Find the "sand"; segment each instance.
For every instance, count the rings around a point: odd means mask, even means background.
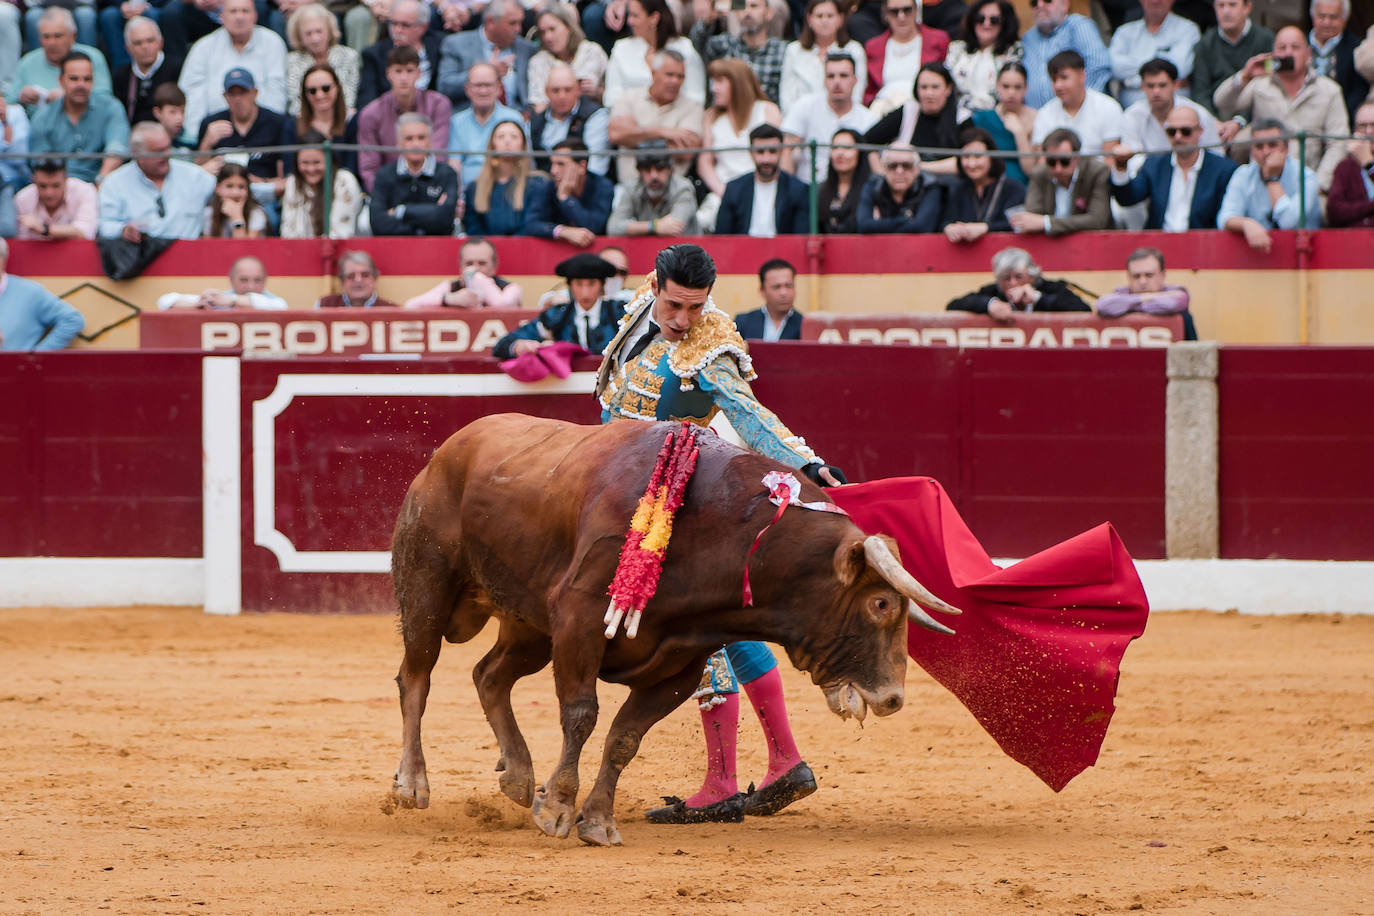
[[[433,804],[425,811],[394,809],[387,790],[399,755],[400,718],[393,681],[401,650],[392,619],[381,617],[211,616],[186,608],[0,610],[0,763],[6,776],[0,819],[0,913],[351,913],[524,912],[1073,913],[1374,913],[1374,619],[1341,616],[1257,617],[1195,613],[1157,614],[1125,657],[1115,717],[1098,763],[1057,795],[1003,754],[952,696],[912,665],[904,710],[862,728],[829,714],[820,691],[783,663],[794,728],[822,789],[779,815],[734,825],[653,826],[638,817],[662,793],[688,794],[702,771],[696,709],[682,707],[653,731],[621,782],[616,811],[626,845],[608,850],[547,838],[496,789],[494,740],[476,703],[469,671],[491,640],[491,629],[465,646],[445,646],[424,724]],[[551,770],[560,738],[548,671],[519,684],[514,702],[542,780]],[[601,723],[583,755],[583,791],[591,784],[604,730],[624,690],[603,684]],[[745,702],[740,769],[745,782],[764,771],[760,733]]]

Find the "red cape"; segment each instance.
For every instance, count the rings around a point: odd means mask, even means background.
[[[903,566],[939,597],[964,610],[962,616],[932,614],[957,632],[952,637],[911,625],[908,640],[910,657],[958,698],[1005,751],[1057,791],[1097,759],[1112,714],[1121,660],[1129,642],[1143,633],[1148,615],[1147,598],[1133,563],[1116,531],[1107,522],[1002,570],[995,565],[963,521],[938,482],[926,477],[890,478],[825,491],[865,532],[891,535],[897,542]]]

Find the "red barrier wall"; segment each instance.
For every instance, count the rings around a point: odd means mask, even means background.
[[[0,519],[0,556],[201,557],[201,359],[198,353],[111,352],[0,354],[0,468]]]
[[[1220,479],[1221,555],[1227,557],[1359,560],[1374,559],[1374,359],[1374,349],[1322,348],[1223,348],[1220,355]]]
[[[1138,558],[1163,556],[1164,353],[1156,350],[1009,351],[759,343],[757,394],[854,480],[921,473],[941,479],[974,530],[994,555],[1021,556],[1110,519]],[[0,464],[8,470],[0,479],[0,556],[201,556],[201,356],[183,352],[0,354]],[[1222,556],[1374,560],[1374,419],[1374,348],[1225,348],[1220,367]],[[385,550],[400,496],[433,447],[466,422],[484,413],[515,409],[594,423],[599,411],[590,397],[317,397],[296,399],[275,421],[277,525],[304,549]],[[262,596],[256,608],[386,606],[385,575],[276,575],[271,553],[248,545],[244,552],[245,593]],[[308,359],[242,362],[242,422],[247,430],[253,403],[269,394],[281,373],[432,374],[492,372],[490,360],[454,358],[390,363]],[[250,439],[244,438],[244,504],[251,506]],[[251,513],[243,518],[244,543],[252,545]],[[592,357],[574,368],[595,369]]]

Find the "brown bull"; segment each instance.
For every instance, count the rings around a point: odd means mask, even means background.
[[[677,519],[656,595],[646,608],[636,639],[603,636],[607,594],[628,524],[671,424],[622,423],[590,427],[518,415],[499,415],[473,422],[441,446],[410,487],[395,529],[392,567],[405,651],[399,675],[404,747],[393,787],[402,804],[424,808],[430,795],[421,743],[421,720],[442,640],[469,641],[492,616],[500,619],[499,639],[472,672],[481,704],[499,742],[501,791],[532,810],[535,823],[547,834],[565,838],[576,821],[580,839],[600,846],[621,841],[612,813],[615,786],[646,732],[694,692],[709,654],[732,641],[757,640],[781,644],[796,667],[811,674],[837,715],[894,714],[903,704],[908,606],[915,620],[943,629],[905,597],[957,614],[900,569],[886,538],[868,537],[844,515],[790,508],[764,538],[749,567],[755,606],[741,607],[744,557],[755,535],[777,512],[761,482],[766,473],[784,466],[704,434],[696,471]],[[564,741],[561,756],[549,780],[536,790],[529,751],[513,715],[509,694],[517,679],[541,670],[552,659]],[[598,778],[575,821],[579,753],[597,721],[597,677],[631,688],[608,733]],[[805,482],[803,499],[823,500],[823,491]]]

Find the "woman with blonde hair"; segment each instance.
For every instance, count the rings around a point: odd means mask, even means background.
[[[310,238],[327,236],[331,238],[349,238],[356,234],[357,218],[362,206],[362,193],[357,179],[335,159],[330,208],[326,215],[324,187],[326,172],[326,154],[321,146],[326,138],[317,131],[309,131],[298,139],[305,147],[297,152],[293,172],[287,177],[282,202],[280,233],[282,238]]]
[[[335,16],[321,3],[310,3],[297,8],[287,20],[286,33],[291,50],[288,55],[286,76],[288,115],[295,117],[300,114],[302,107],[301,83],[308,70],[314,66],[327,65],[337,76],[346,110],[351,113],[355,108],[361,68],[361,57],[357,51],[341,44],[341,33]]]
[[[551,69],[559,63],[569,64],[578,80],[582,95],[598,102],[602,100],[604,79],[608,60],[606,52],[597,44],[586,39],[574,7],[566,3],[556,2],[541,10],[536,19],[536,29],[539,35],[540,49],[529,61],[527,74],[529,103],[535,112],[542,112],[549,103],[544,89]]]
[[[724,193],[725,186],[730,181],[754,170],[749,151],[749,131],[763,123],[780,126],[781,116],[778,106],[768,100],[753,69],[744,60],[721,58],[711,63],[708,72],[712,104],[704,113],[702,134],[706,139],[704,145],[719,152],[707,151],[699,154],[697,163],[698,173],[705,185],[717,198]]]
[[[468,235],[516,235],[523,228],[526,193],[531,176],[541,174],[533,170],[530,158],[524,154],[530,151],[523,128],[515,122],[507,120],[500,123],[494,128],[488,142],[482,167],[476,179],[467,185],[465,192],[466,207],[463,223]]]

